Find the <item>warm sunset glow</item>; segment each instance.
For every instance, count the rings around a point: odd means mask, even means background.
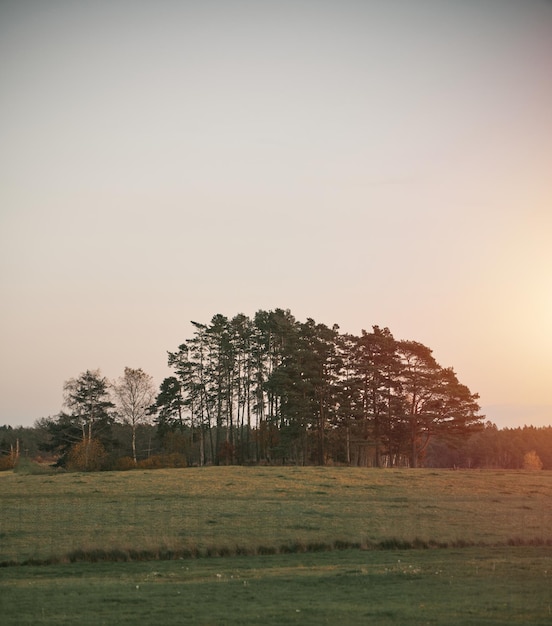
[[[531,0],[518,3],[368,2],[174,2],[48,3],[33,1],[0,4],[0,67],[3,115],[0,121],[0,284],[2,299],[0,378],[0,424],[27,424],[61,409],[63,381],[96,367],[111,379],[122,375],[125,366],[144,369],[159,384],[167,374],[166,354],[190,334],[190,321],[280,307],[355,334],[375,324],[389,327],[395,336],[425,342],[442,366],[453,366],[463,382],[480,395],[484,414],[501,426],[552,423],[552,151],[552,4]]]

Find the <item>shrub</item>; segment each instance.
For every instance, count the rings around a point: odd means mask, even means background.
[[[28,458],[20,457],[15,464],[14,471],[19,474],[26,475],[38,475],[49,474],[54,473],[54,469],[51,466],[39,463],[35,461]]]
[[[72,447],[69,453],[66,467],[70,470],[77,471],[98,471],[104,469],[108,458],[107,454],[104,447],[100,441],[96,439],[88,439],[79,442]]]
[[[542,470],[543,464],[540,458],[535,450],[528,452],[524,455],[523,464],[523,469],[528,470]]]
[[[180,453],[173,452],[173,453],[154,455],[148,458],[138,462],[137,466],[141,469],[151,469],[174,468],[180,468],[187,467],[187,461],[185,456]]]
[[[1,456],[0,457],[0,471],[5,471],[10,470],[14,468],[14,461],[12,456],[10,455],[3,455]]]
[[[114,464],[113,468],[117,471],[126,471],[131,470],[136,468],[137,466],[132,458],[128,456],[124,456],[117,459]]]

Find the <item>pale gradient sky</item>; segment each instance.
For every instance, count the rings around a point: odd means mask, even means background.
[[[480,394],[484,414],[500,426],[552,424],[552,3],[538,0],[277,0],[252,1],[6,0],[0,1],[0,424],[25,425],[61,410],[63,381],[96,367],[111,379],[121,375],[125,366],[144,368],[159,383],[167,375],[166,354],[192,335],[190,320],[208,322],[215,313],[253,315],[258,309],[289,308],[300,321],[310,317],[356,335],[375,324],[389,327],[396,338],[425,342],[443,366],[454,366],[461,381]]]

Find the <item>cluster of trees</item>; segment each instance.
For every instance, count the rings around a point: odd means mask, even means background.
[[[423,463],[432,437],[460,440],[483,427],[476,395],[459,382],[452,368],[440,367],[429,348],[416,341],[396,340],[388,329],[374,326],[371,332],[362,331],[360,336],[340,333],[337,325],[330,327],[310,319],[299,323],[289,310],[259,311],[252,319],[240,313],[231,319],[216,314],[208,324],[193,322],[193,336],[168,355],[168,364],[174,373],[163,381],[156,395],[150,376],[140,369],[126,368],[123,376],[112,384],[97,371],[87,371],[64,384],[65,409],[59,416],[42,420],[36,425],[48,435],[41,449],[56,454],[60,466],[90,469],[104,468],[117,452],[113,429],[122,426],[131,434],[132,462],[138,463],[137,436],[141,427],[150,423],[156,428],[156,444],[165,453],[184,455],[189,464],[250,463],[339,463],[366,466],[418,466]]]
[[[163,380],[157,392],[150,376],[140,369],[126,368],[120,379],[110,382],[98,370],[86,372],[64,384],[64,411],[55,417],[39,420],[33,427],[42,452],[55,455],[58,465],[89,470],[116,466],[122,455],[130,466],[167,454],[175,464],[268,463],[326,464],[333,463],[378,467],[434,465],[447,456],[447,466],[477,466],[483,462],[474,442],[470,452],[467,445],[487,436],[476,395],[459,382],[453,369],[440,367],[429,348],[416,341],[396,340],[387,328],[374,327],[358,336],[340,333],[338,326],[329,327],[310,319],[299,323],[289,310],[259,311],[252,319],[242,314],[229,318],[216,314],[208,324],[193,322],[193,335],[167,356],[172,375]]]
[[[112,467],[120,445],[113,432],[116,423],[130,432],[132,460],[134,464],[138,463],[136,440],[138,428],[149,423],[150,419],[148,409],[155,397],[155,389],[152,377],[141,369],[126,368],[122,377],[112,382],[102,376],[100,370],[88,370],[76,378],[69,379],[64,385],[64,406],[67,410],[62,412],[54,418],[45,418],[37,421],[36,427],[47,436],[38,447],[42,452],[54,454],[59,466],[90,471]]]
[[[338,326],[329,327],[310,319],[299,323],[288,310],[258,311],[253,319],[241,314],[230,319],[216,314],[209,324],[193,323],[193,336],[168,355],[168,363],[175,374],[164,380],[152,410],[160,434],[176,433],[189,437],[190,447],[197,443],[196,463],[282,462],[323,464],[333,462],[367,466],[420,465],[432,436],[465,437],[482,426],[476,395],[459,382],[452,368],[443,368],[435,360],[430,349],[416,341],[396,340],[388,329],[374,326],[371,332],[362,331],[360,336],[339,333]]]

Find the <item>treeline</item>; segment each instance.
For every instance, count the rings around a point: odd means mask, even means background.
[[[539,469],[538,459],[543,470],[552,470],[552,427],[539,427],[529,426],[499,429],[495,424],[487,422],[483,430],[455,444],[436,436],[429,444],[423,467],[432,468],[486,469]],[[58,457],[44,451],[44,445],[49,439],[48,433],[36,425],[31,427],[0,426],[0,469],[11,469],[17,453],[24,459],[38,460],[44,463],[55,463]],[[156,426],[144,424],[138,427],[136,435],[138,466],[146,468],[193,464],[194,460],[189,453],[189,448],[183,448],[178,441],[173,447],[165,447],[160,440]],[[108,446],[109,456],[103,469],[132,469],[132,434],[129,428],[121,424],[114,424],[112,430],[112,445]],[[528,458],[536,461],[536,465],[526,463]]]
[[[289,310],[259,311],[252,319],[242,314],[229,318],[216,314],[208,324],[192,322],[193,335],[167,356],[172,373],[155,390],[151,376],[139,369],[126,368],[121,378],[110,382],[97,370],[89,370],[64,383],[64,410],[56,416],[38,420],[32,429],[4,429],[0,430],[1,465],[8,466],[21,456],[44,456],[63,468],[85,470],[217,464],[339,464],[380,467],[493,467],[520,468],[530,463],[526,455],[533,452],[544,467],[552,467],[551,448],[546,429],[520,432],[496,429],[479,414],[478,396],[459,382],[453,369],[440,366],[433,357],[431,349],[416,341],[395,339],[388,328],[373,327],[358,336],[340,333],[337,325],[330,327],[310,319],[298,322]]]
[[[141,370],[126,369],[120,380],[111,383],[97,371],[88,371],[64,383],[65,412],[39,421],[35,426],[47,438],[39,446],[42,451],[56,456],[58,465],[89,469],[107,468],[121,452],[120,434],[126,434],[132,441],[126,455],[134,465],[154,456],[171,455],[193,465],[266,463],[319,464],[333,463],[382,467],[427,465],[431,441],[459,446],[484,427],[476,395],[459,382],[453,369],[440,366],[433,357],[431,349],[416,341],[395,339],[389,329],[376,326],[358,336],[340,333],[337,325],[330,327],[308,318],[304,323],[296,320],[289,310],[258,311],[252,319],[242,314],[229,318],[216,314],[208,324],[192,322],[193,335],[167,356],[172,373],[154,394],[150,377]],[[138,443],[142,432],[155,430],[155,438],[149,437],[146,458]]]
[[[494,423],[487,422],[484,429],[463,441],[453,445],[445,440],[435,439],[429,445],[426,461],[428,467],[445,467],[499,469],[552,469],[552,426],[540,427],[528,426],[513,428],[498,429]]]

